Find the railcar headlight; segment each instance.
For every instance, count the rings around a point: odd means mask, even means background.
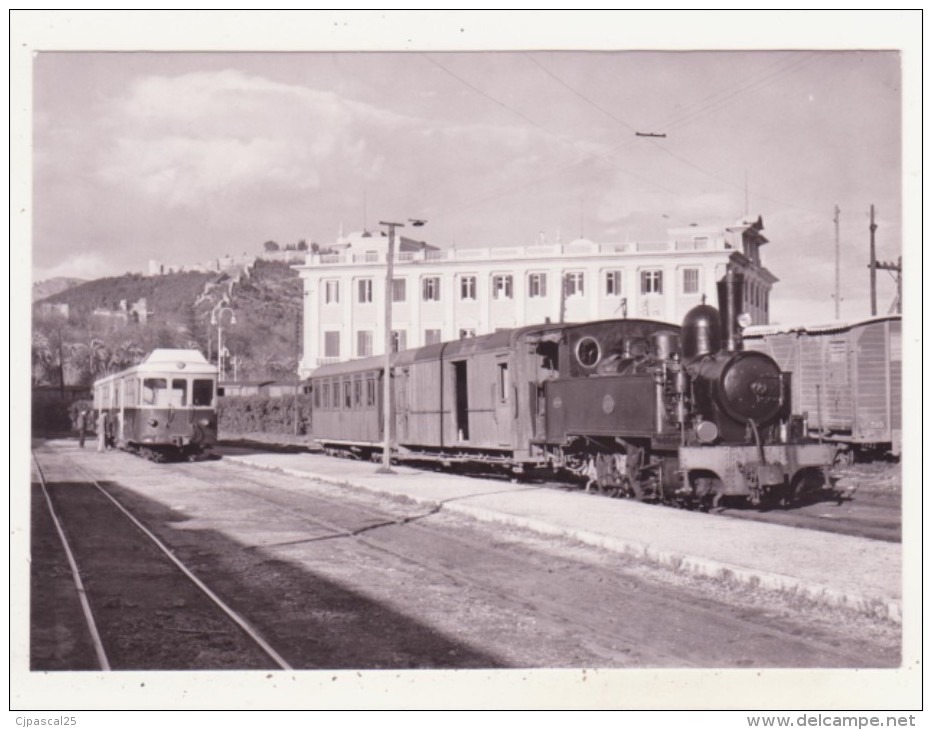
[[[210,420],[207,418],[203,418],[198,421],[198,424],[202,427],[208,427],[210,424]]]
[[[747,312],[743,312],[738,315],[737,320],[738,325],[742,328],[746,328],[752,324],[753,320],[751,315]]]
[[[154,418],[150,418],[148,422],[148,425],[152,427],[156,427],[158,424],[158,420]]]

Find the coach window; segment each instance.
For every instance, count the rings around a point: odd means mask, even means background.
[[[370,407],[375,405],[376,383],[375,379],[373,377],[369,377],[366,382],[366,404]]]
[[[362,405],[362,382],[360,378],[355,378],[353,387],[354,391],[354,402],[353,404],[355,408],[360,408]]]
[[[213,381],[209,379],[194,379],[192,382],[192,405],[195,407],[209,407],[212,405],[213,393]]]
[[[509,371],[507,362],[498,363],[499,399],[502,403],[507,400],[510,389],[510,382]]]
[[[143,404],[148,405],[166,405],[167,380],[163,378],[146,378],[143,382]],[[105,406],[110,404],[105,403]]]
[[[134,406],[138,405],[139,391],[139,382],[138,378],[132,377],[126,380],[126,393],[125,397],[127,406]]]
[[[335,378],[332,382],[332,407],[335,411],[340,409],[340,401],[341,397],[340,388],[340,380]]]
[[[330,387],[329,383],[324,383],[320,385],[322,392],[320,400],[322,402],[319,404],[322,408],[326,409],[330,409]]]
[[[344,400],[344,407],[349,410],[352,406],[352,395],[351,391],[352,385],[350,380],[346,380],[343,382]]]
[[[312,386],[313,398],[313,407],[319,409],[321,405],[320,398],[320,387],[320,385]]]

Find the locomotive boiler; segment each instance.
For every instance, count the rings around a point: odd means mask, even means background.
[[[519,328],[395,353],[389,372],[393,414],[390,437],[393,458],[454,464],[493,464],[521,474],[542,471],[582,475],[601,491],[617,496],[711,506],[724,497],[743,497],[753,504],[792,497],[811,474],[820,483],[833,459],[835,447],[806,438],[803,418],[791,413],[791,378],[766,353],[742,350],[736,304],[741,301],[741,277],[730,271],[719,285],[719,309],[702,303],[687,314],[681,327],[662,322],[626,318],[577,324],[553,323]],[[379,459],[384,441],[382,410],[384,358],[378,357],[319,367],[312,376],[315,437],[328,451]]]

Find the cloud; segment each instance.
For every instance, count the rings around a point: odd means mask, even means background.
[[[378,173],[383,163],[371,153],[368,137],[413,124],[413,120],[322,91],[273,82],[263,78],[229,70],[215,73],[195,73],[174,77],[146,77],[133,84],[125,95],[112,102],[107,118],[116,141],[105,150],[98,163],[97,179],[112,185],[127,186],[170,207],[201,205],[220,192],[229,195],[272,188],[290,192],[314,190],[350,170],[363,179]]]
[[[96,253],[88,252],[81,252],[64,258],[52,267],[34,267],[33,272],[33,281],[38,282],[58,277],[73,277],[85,279],[94,279],[124,273],[115,269],[113,259]]]

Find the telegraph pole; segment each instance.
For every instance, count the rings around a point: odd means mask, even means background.
[[[405,226],[401,223],[380,221],[380,225],[388,227],[388,244],[386,260],[387,264],[385,290],[385,312],[384,316],[385,336],[383,399],[383,446],[382,465],[376,472],[384,475],[394,473],[391,468],[391,428],[393,417],[391,394],[392,327],[393,273],[393,265],[395,242],[395,228]]]
[[[878,267],[878,263],[876,259],[875,238],[875,232],[877,228],[874,215],[874,205],[872,204],[870,208],[870,266],[871,314],[871,316],[876,316],[877,312],[876,291],[876,274]]]
[[[840,319],[840,250],[839,225],[839,218],[840,210],[837,204],[834,209],[835,241],[835,320]]]

